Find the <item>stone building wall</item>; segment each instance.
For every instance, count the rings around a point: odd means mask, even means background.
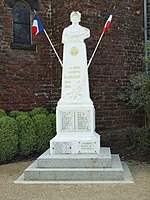
[[[86,40],[89,60],[98,40],[103,26],[108,17],[108,15],[113,6],[116,5],[116,12],[109,30],[105,35],[89,69],[89,73],[91,97],[94,103],[96,112],[96,131],[100,133],[109,132],[116,129],[120,129],[129,126],[143,125],[144,121],[140,113],[133,114],[130,108],[123,102],[114,99],[121,87],[125,87],[129,82],[129,76],[144,69],[139,57],[143,52],[144,29],[143,16],[143,1],[135,0],[126,0],[122,1],[118,0],[112,0],[108,1],[104,0],[93,0],[89,1],[81,0],[64,0],[41,0],[36,2],[35,6],[42,23],[49,35],[62,60],[62,48],[61,37],[63,28],[70,24],[69,17],[71,11],[76,10],[80,11],[82,15],[82,20],[81,25],[88,27],[91,31],[91,37]],[[15,109],[24,110],[31,110],[32,108],[41,106],[46,108],[50,111],[55,112],[56,104],[60,97],[61,89],[61,67],[43,32],[39,34],[37,40],[32,43],[37,47],[32,50],[26,50],[14,49],[11,47],[13,40],[13,32],[12,5],[15,0],[0,0],[0,62],[0,107],[8,111]],[[33,8],[31,8],[31,15],[34,16]],[[30,1],[26,1],[28,4]]]

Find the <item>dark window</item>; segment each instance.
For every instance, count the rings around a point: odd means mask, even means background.
[[[17,1],[13,6],[13,30],[14,40],[14,44],[19,45],[19,44],[26,45],[31,45],[31,39],[30,16],[30,12],[29,8],[24,2],[20,1]]]

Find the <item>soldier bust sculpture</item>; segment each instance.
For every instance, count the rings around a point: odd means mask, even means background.
[[[90,37],[90,31],[89,29],[84,27],[80,25],[79,24],[80,20],[81,22],[81,15],[78,11],[76,12],[73,11],[70,16],[70,20],[72,23],[71,25],[64,29],[62,39],[62,43],[69,42],[83,42],[86,38]]]

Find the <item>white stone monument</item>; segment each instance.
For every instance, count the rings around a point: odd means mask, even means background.
[[[82,15],[78,12],[71,12],[70,19],[72,23],[71,25],[64,29],[62,37],[62,43],[64,44],[63,57],[62,82],[61,98],[58,103],[56,110],[57,132],[57,136],[50,141],[50,154],[73,154],[96,153],[100,153],[100,137],[95,131],[95,112],[94,108],[93,103],[90,98],[89,89],[89,84],[87,62],[87,57],[86,46],[84,40],[90,37],[90,30],[80,25],[79,24]]]
[[[57,134],[50,142],[50,148],[34,161],[14,183],[91,183],[132,183],[133,181],[126,163],[122,163],[120,160],[119,155],[111,154],[110,148],[100,147],[100,136],[95,131],[95,113],[93,103],[90,98],[89,89],[88,74],[87,61],[86,48],[84,40],[90,36],[90,30],[79,25],[81,14],[78,12],[72,12],[70,17],[72,24],[63,31],[62,41],[64,45],[63,58],[62,85],[61,99],[59,100],[56,111]]]

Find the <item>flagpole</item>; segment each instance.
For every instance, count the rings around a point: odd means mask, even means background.
[[[91,57],[87,66],[87,69],[89,67],[96,52],[102,38],[104,34],[104,31],[103,31],[99,39],[94,51]]]
[[[101,35],[98,42],[92,55],[87,66],[87,69],[89,67],[95,54],[97,49],[104,34],[110,26],[110,23],[112,19],[112,15],[114,14],[115,10],[115,5],[114,7],[110,13],[110,14],[106,22]]]
[[[56,50],[51,41],[51,40],[48,35],[45,29],[43,30],[47,38],[55,53],[59,61],[59,62],[63,68],[63,64]]]

